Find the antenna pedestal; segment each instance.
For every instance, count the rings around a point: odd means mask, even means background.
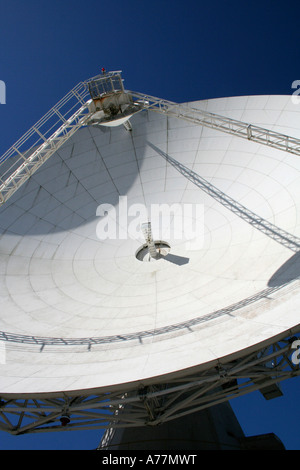
[[[191,415],[185,416],[175,420],[166,422],[158,426],[131,427],[122,429],[116,429],[112,439],[106,445],[100,444],[98,450],[145,450],[166,451],[170,452],[174,451],[225,450],[257,450],[261,449],[276,450],[284,450],[283,444],[273,433],[256,436],[246,437],[229,403],[227,402],[202,410]],[[166,458],[174,459],[187,458],[192,459],[192,453],[186,455],[180,454],[166,454]],[[192,460],[190,462],[178,460],[177,462],[173,461],[164,463],[186,463],[193,464]]]

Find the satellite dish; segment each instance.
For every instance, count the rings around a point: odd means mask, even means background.
[[[5,425],[10,432],[25,432],[34,429],[57,429],[62,416],[65,430],[72,422],[72,414],[81,408],[89,409],[102,400],[104,409],[109,398],[114,417],[97,418],[113,426],[121,403],[134,403],[142,397],[161,396],[168,387],[187,386],[193,376],[213,371],[220,378],[220,367],[254,354],[256,359],[263,349],[299,331],[299,310],[300,304],[298,251],[300,236],[299,210],[300,158],[286,152],[161,113],[146,109],[130,114],[131,132],[123,126],[109,127],[94,125],[102,111],[93,109],[95,123],[88,120],[32,174],[0,208],[1,298],[0,330],[6,358],[0,366],[2,411],[9,414],[8,403],[17,403],[16,413],[22,413],[26,407],[38,413],[37,402],[45,414],[29,424]],[[288,96],[247,96],[196,101],[185,106],[262,126],[300,139],[298,112]],[[152,419],[156,422],[171,419],[173,413],[164,411]]]

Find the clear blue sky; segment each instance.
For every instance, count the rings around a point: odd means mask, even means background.
[[[300,39],[299,16],[299,2],[295,0],[253,0],[249,2],[233,0],[153,0],[146,2],[135,0],[92,0],[85,2],[74,0],[12,0],[1,3],[0,56],[0,79],[6,83],[6,105],[0,105],[0,122],[1,126],[0,155],[6,150],[63,96],[80,81],[100,73],[103,66],[108,70],[122,70],[126,88],[179,102],[235,95],[292,94],[292,81],[300,79],[299,50]],[[276,432],[288,449],[300,449],[298,426],[300,415],[298,404],[300,380],[296,378],[281,385],[285,396],[267,403],[258,392],[231,402],[246,435]],[[36,434],[16,437],[0,432],[0,449],[92,449],[98,446],[101,431]]]

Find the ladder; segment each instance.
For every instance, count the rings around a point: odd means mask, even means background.
[[[148,223],[144,223],[141,225],[141,229],[145,238],[146,243],[148,247],[148,251],[151,257],[152,258],[156,258],[158,257],[158,253],[156,249],[152,234],[151,223],[152,222],[146,222]]]
[[[89,104],[91,100],[86,99],[88,95],[84,83],[80,83],[75,87],[44,116],[21,137],[0,159],[0,205],[6,202],[19,188],[23,184],[81,127],[85,125],[90,115],[89,108]]]

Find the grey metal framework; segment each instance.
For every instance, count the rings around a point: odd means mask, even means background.
[[[127,385],[119,389],[91,394],[91,392],[74,395],[66,393],[42,397],[17,398],[3,396],[0,401],[0,429],[16,435],[27,433],[90,429],[106,429],[100,447],[105,448],[108,444],[115,428],[146,426],[154,426],[258,390],[268,399],[281,395],[279,382],[300,375],[297,331],[287,332],[287,336],[271,341],[255,350],[251,350],[240,356],[215,361],[203,370],[195,368],[193,370],[177,373],[166,382],[150,380],[142,385]]]
[[[99,76],[93,78],[88,81],[88,87],[90,95],[92,99],[97,99],[102,96],[109,94],[119,93],[120,92],[124,92],[123,82],[121,78],[120,72],[108,72],[110,73],[105,73],[99,77]]]
[[[210,321],[227,315],[231,315],[242,308],[268,299],[271,295],[281,291],[283,289],[289,289],[290,292],[297,288],[297,278],[293,277],[273,286],[269,286],[254,294],[242,299],[235,303],[225,307],[183,322],[170,324],[158,328],[146,330],[141,330],[131,333],[106,336],[66,338],[60,337],[43,337],[31,335],[27,335],[0,331],[0,341],[5,342],[8,348],[12,344],[20,344],[36,346],[36,351],[40,352],[52,347],[67,347],[71,346],[81,347],[85,350],[90,351],[94,346],[106,344],[121,343],[138,340],[141,344],[146,339],[150,337],[156,337],[171,334],[175,332],[179,332],[190,331],[192,328]]]

